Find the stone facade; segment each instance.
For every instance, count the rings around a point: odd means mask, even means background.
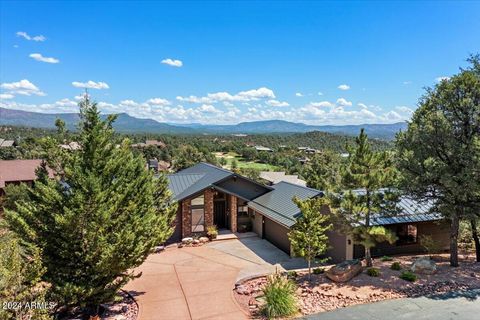
[[[214,216],[214,191],[210,189],[206,189],[204,193],[205,205],[205,231],[208,226],[212,226],[214,223],[213,224]]]
[[[192,234],[191,230],[192,230],[191,222],[190,205],[191,202],[190,199],[186,199],[181,202],[182,212],[182,238],[191,236]]]
[[[233,232],[237,232],[237,197],[236,197],[232,195],[228,195],[229,201],[228,200],[229,205],[230,219],[230,230]]]

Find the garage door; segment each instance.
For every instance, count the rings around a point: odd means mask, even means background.
[[[288,229],[282,226],[270,219],[264,216],[264,224],[263,237],[277,247],[285,252],[290,255],[290,242],[288,238]]]

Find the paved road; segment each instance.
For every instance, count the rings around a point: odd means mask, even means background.
[[[311,315],[302,319],[315,320],[398,320],[408,319],[421,320],[469,320],[480,319],[480,290],[474,290],[464,293],[450,293],[431,297],[411,298],[399,299],[369,304],[361,305],[340,309],[335,311]]]

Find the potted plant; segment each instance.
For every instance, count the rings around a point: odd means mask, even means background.
[[[212,225],[207,227],[207,235],[210,240],[216,239],[218,234],[218,231],[216,225]]]

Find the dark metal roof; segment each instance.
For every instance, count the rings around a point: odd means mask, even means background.
[[[293,202],[293,198],[296,197],[302,200],[315,197],[324,194],[318,190],[297,185],[283,181],[271,186],[275,189],[271,191],[249,202],[248,201],[248,206],[255,210],[260,212],[269,218],[289,228],[296,222],[296,218],[300,213],[300,211],[296,204]]]
[[[417,201],[406,195],[402,195],[399,199],[397,206],[399,210],[399,214],[391,215],[379,213],[371,217],[371,225],[384,225],[404,223],[410,223],[432,221],[443,219],[439,213],[433,212],[434,202],[432,201],[423,202]],[[365,190],[358,189],[351,191],[359,195],[365,194]],[[381,193],[387,189],[381,189]]]

